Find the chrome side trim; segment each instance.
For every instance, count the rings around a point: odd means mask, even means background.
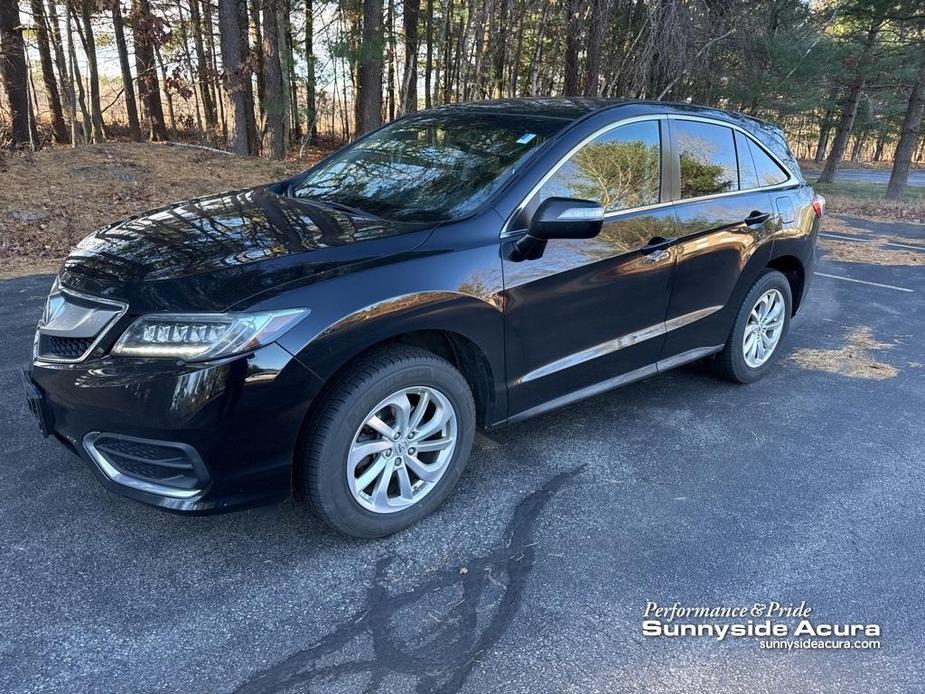
[[[709,316],[723,308],[723,305],[714,305],[672,318],[665,321],[665,333],[685,326]]]
[[[65,295],[69,295],[75,298],[113,308],[113,315],[100,327],[98,333],[88,349],[77,358],[67,358],[38,355],[39,335],[45,335],[63,337],[68,337],[70,333],[66,330],[46,329],[44,322],[40,322],[36,330],[34,360],[41,363],[78,363],[83,361],[92,353],[114,325],[124,316],[128,309],[128,304],[120,301],[101,298],[63,287],[59,287],[57,292],[52,292],[46,300],[46,304],[55,293]],[[77,335],[71,335],[75,337],[82,337]]]
[[[619,350],[665,334],[706,317],[722,309],[723,305],[717,305],[691,312],[599,344],[586,349],[548,363],[524,375],[515,381],[517,385],[538,379]]]
[[[603,134],[624,125],[651,120],[682,120],[703,122],[729,128],[739,132],[768,155],[788,176],[787,181],[771,186],[763,186],[701,196],[660,202],[655,204],[611,212],[604,215],[604,221],[626,214],[655,209],[678,203],[698,202],[756,191],[774,192],[802,183],[784,163],[746,130],[738,125],[717,119],[701,116],[666,114],[651,114],[628,118],[604,126],[585,138],[565,154],[530,191],[507,219],[500,235],[502,239],[520,233],[524,230],[511,230],[510,225],[545,184],[574,154],[588,143]]]
[[[696,348],[663,360],[658,361],[656,365],[659,373],[669,370],[682,365],[716,353],[723,349],[725,345],[716,345],[716,346]]]
[[[722,350],[725,345],[718,345],[693,349],[677,355],[580,389],[528,409],[509,418],[505,423],[510,424],[522,421],[547,412],[605,392],[694,361],[718,352]]]
[[[654,363],[572,392],[541,404],[515,415],[509,419],[507,423],[515,423],[546,412],[559,408],[632,382],[637,381],[657,373],[657,367]]]
[[[90,432],[83,438],[83,446],[91,458],[106,477],[116,483],[148,493],[179,499],[188,499],[202,493],[203,489],[182,490],[146,481],[124,474],[109,463],[106,459],[95,447],[95,442],[104,432]],[[191,453],[202,464],[198,454],[195,450],[184,444],[157,442],[160,446],[173,446]]]

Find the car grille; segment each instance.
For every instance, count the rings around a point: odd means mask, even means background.
[[[65,359],[79,359],[91,348],[94,338],[75,338],[46,335],[40,335],[39,350],[39,355]]]
[[[152,483],[160,487],[182,490],[196,490],[206,485],[206,471],[200,459],[192,448],[183,444],[150,441],[106,433],[97,435],[87,442],[88,449],[119,473],[132,479]],[[124,480],[115,479],[131,486],[136,486]],[[110,478],[114,476],[103,466]]]
[[[34,355],[37,359],[54,362],[77,362],[88,358],[95,346],[103,340],[106,333],[128,309],[126,303],[80,294],[62,287],[55,283],[47,299],[44,313],[37,329]]]

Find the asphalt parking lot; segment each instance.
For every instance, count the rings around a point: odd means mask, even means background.
[[[109,494],[78,459],[38,434],[21,393],[17,368],[29,358],[32,332],[51,279],[47,276],[0,281],[0,691],[372,692],[819,691],[913,691],[925,680],[921,610],[925,600],[925,309],[924,267],[823,261],[806,305],[793,324],[784,359],[763,382],[747,387],[727,385],[696,364],[481,437],[458,489],[436,513],[402,534],[374,542],[339,537],[293,503],[205,519],[174,517]],[[641,635],[644,605],[649,601],[700,606],[806,601],[821,622],[880,624],[880,650],[763,651],[755,639],[654,638]],[[863,223],[858,230],[914,245],[925,240],[922,226]]]

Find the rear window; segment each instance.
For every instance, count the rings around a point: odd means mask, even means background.
[[[696,121],[674,120],[672,124],[672,136],[680,157],[681,198],[691,198],[734,191],[738,190],[738,167],[732,129],[727,127]]]

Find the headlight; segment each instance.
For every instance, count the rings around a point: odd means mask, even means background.
[[[309,313],[307,309],[242,313],[158,314],[142,316],[129,326],[112,349],[113,354],[126,356],[178,358],[188,361],[201,361],[249,351],[271,342]]]

